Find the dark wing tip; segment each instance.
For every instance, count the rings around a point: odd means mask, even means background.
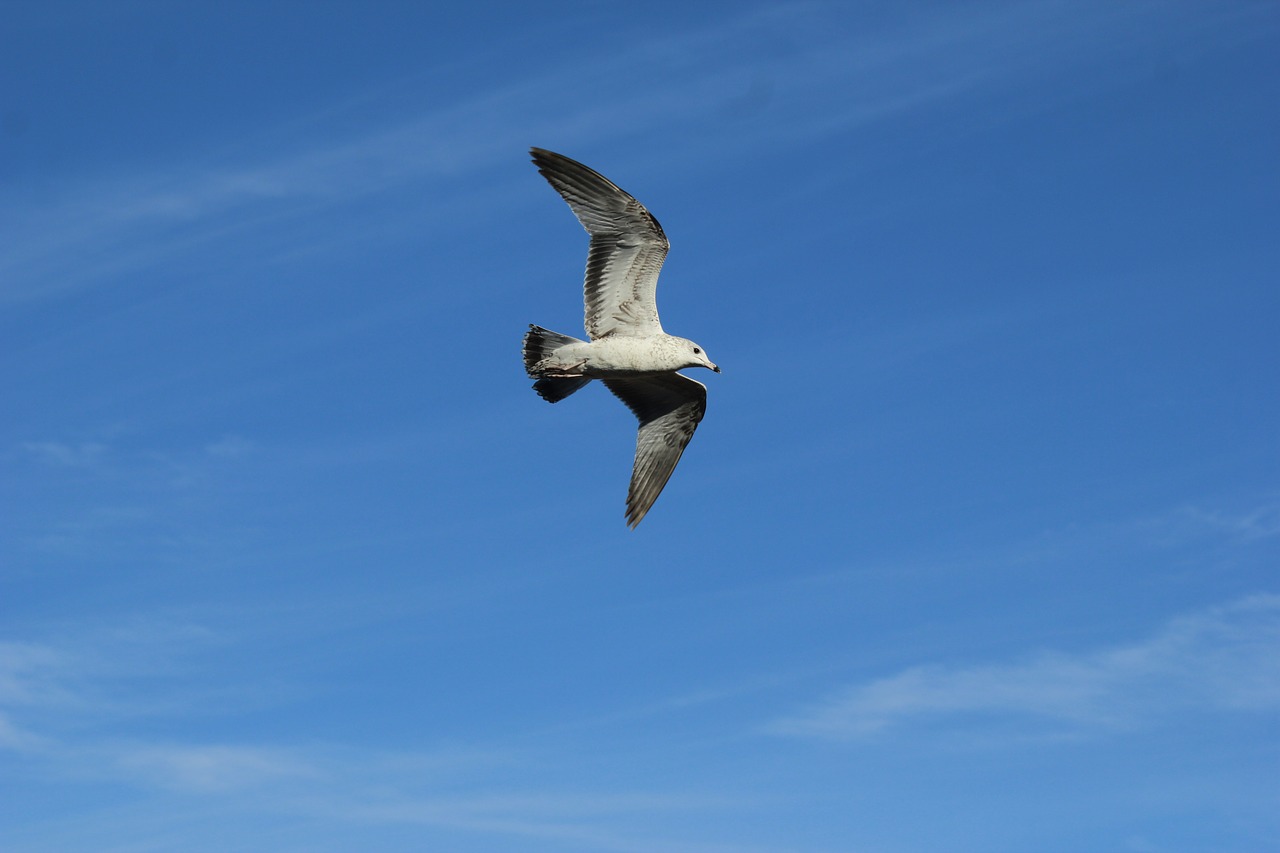
[[[669,247],[669,243],[658,220],[630,194],[599,172],[580,162],[561,154],[537,147],[530,147],[530,153],[534,164],[543,176],[569,205],[585,229],[593,235],[635,230],[642,234],[648,233],[653,239]]]
[[[564,155],[545,149],[537,147],[530,147],[530,153],[532,161],[545,176],[548,171],[555,172],[567,172],[584,171],[588,173],[598,175],[598,173],[583,164]]]

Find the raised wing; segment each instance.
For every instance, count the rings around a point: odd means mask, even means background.
[[[658,276],[670,245],[658,221],[635,199],[603,176],[586,166],[562,155],[539,148],[531,148],[532,157],[540,172],[566,201],[577,218],[591,236],[584,286],[585,329],[592,340],[612,335],[649,336],[663,333],[657,310],[655,294]]]
[[[633,471],[627,499],[626,517],[629,527],[637,526],[662,492],[706,410],[706,386],[677,372],[618,379],[605,379],[604,383],[640,420]]]

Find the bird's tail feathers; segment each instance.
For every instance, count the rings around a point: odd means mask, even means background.
[[[536,325],[531,324],[523,340],[523,356],[526,369],[530,376],[536,376],[534,369],[537,364],[544,359],[549,357],[560,347],[570,344],[583,342],[578,339],[551,331]]]
[[[586,377],[574,378],[548,378],[538,379],[532,386],[539,396],[551,403],[556,403],[572,394],[589,383],[591,379]]]
[[[568,344],[583,343],[579,339],[551,331],[536,325],[531,325],[523,340],[523,357],[527,373],[538,380],[533,385],[534,390],[544,399],[552,403],[558,402],[569,396],[590,382],[590,377],[539,377],[536,367],[541,361],[552,356],[557,349]]]

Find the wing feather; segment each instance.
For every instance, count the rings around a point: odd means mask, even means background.
[[[532,157],[540,172],[564,199],[591,237],[584,283],[585,329],[593,340],[611,335],[648,336],[662,333],[656,305],[657,280],[670,245],[658,221],[634,198],[603,176],[586,166],[562,155],[539,148],[531,148]]]
[[[628,525],[633,528],[640,523],[666,485],[705,412],[706,406],[706,386],[677,372],[616,379],[605,379],[604,383],[635,415],[640,422],[632,476],[627,498],[626,515]]]

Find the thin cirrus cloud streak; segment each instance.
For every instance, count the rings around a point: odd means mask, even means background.
[[[536,795],[408,798],[390,801],[348,801],[332,805],[333,812],[350,821],[377,824],[415,824],[467,830],[478,833],[574,842],[587,848],[628,853],[658,849],[699,853],[733,850],[749,851],[761,848],[681,841],[671,838],[658,839],[611,826],[619,820],[630,822],[660,813],[696,813],[719,809],[734,810],[742,804],[735,800],[684,793],[650,794],[552,793]]]
[[[419,825],[501,837],[570,841],[601,850],[634,851],[653,849],[654,842],[614,828],[609,824],[656,814],[732,807],[730,800],[680,793],[546,791],[523,793],[516,778],[526,763],[485,753],[414,754],[398,751],[391,758],[376,751],[337,750],[320,747],[287,749],[225,744],[120,742],[87,748],[59,747],[45,750],[48,770],[72,777],[121,781],[180,798],[157,807],[167,814],[180,814],[183,804],[197,796],[205,809],[236,808],[248,797],[258,809],[307,814],[330,825],[371,826]],[[663,843],[664,849],[711,850],[721,847]],[[452,792],[460,785],[480,789],[466,796]],[[502,781],[484,781],[496,770]]]
[[[174,259],[209,243],[344,205],[391,189],[420,184],[430,185],[439,217],[457,217],[460,207],[482,217],[498,187],[475,186],[474,175],[498,167],[531,141],[572,138],[584,143],[620,136],[626,128],[699,122],[710,112],[733,112],[755,90],[780,118],[752,137],[754,146],[781,147],[930,106],[975,89],[1023,78],[1031,68],[1052,69],[1084,61],[1070,46],[1090,38],[1092,62],[1099,60],[1098,31],[1115,31],[1126,19],[1101,7],[1094,16],[1074,16],[1072,29],[1058,27],[1056,6],[1033,4],[962,16],[940,11],[933,25],[908,33],[812,33],[804,7],[751,12],[690,34],[660,38],[588,60],[594,73],[583,76],[581,63],[486,88],[454,104],[386,119],[380,128],[361,135],[333,135],[318,145],[334,115],[294,121],[247,156],[230,155],[221,163],[179,161],[153,171],[126,175],[42,203],[14,202],[0,209],[0,221],[11,238],[0,253],[0,301],[13,303],[49,297]],[[811,84],[816,77],[846,93],[838,101],[819,100]],[[644,68],[670,85],[635,86],[636,68]],[[693,136],[689,145],[721,145],[725,140],[713,130]],[[413,89],[413,79],[387,83],[388,90]],[[685,93],[679,100],[649,94],[674,89]],[[432,212],[414,209],[419,228]],[[807,42],[804,52],[786,47],[797,39]],[[363,112],[365,104],[337,108]]]
[[[1055,733],[1083,735],[1125,730],[1154,722],[1170,711],[1250,712],[1280,708],[1280,595],[1261,594],[1169,622],[1162,630],[1140,643],[1083,654],[1045,653],[1023,662],[962,666],[919,666],[849,689],[832,699],[775,723],[769,728],[774,734],[844,740],[866,738],[891,729],[935,730],[987,720],[1005,726],[1017,720],[1049,727]]]
[[[31,456],[45,463],[59,467],[70,468],[90,467],[100,461],[107,448],[102,442],[83,442],[76,444],[53,441],[22,442],[21,449]]]
[[[658,814],[734,807],[732,800],[689,793],[548,791],[543,785],[522,794],[521,776],[537,758],[481,750],[420,753],[316,746],[283,748],[227,743],[191,743],[113,739],[91,742],[39,737],[24,730],[9,738],[9,721],[0,715],[0,750],[10,751],[9,760],[38,761],[45,775],[119,782],[178,798],[158,800],[157,811],[180,819],[183,807],[197,797],[202,809],[241,808],[247,797],[260,810],[307,814],[332,825],[369,826],[419,825],[501,837],[568,841],[601,850],[634,851],[654,849],[654,841],[611,826],[619,820],[631,823]],[[725,849],[717,845],[688,844],[667,839],[659,847],[693,851]],[[110,818],[86,816],[83,828],[92,831],[95,820]],[[475,791],[464,796],[455,792],[460,786]]]
[[[656,840],[626,827],[655,814],[742,808],[742,803],[686,792],[630,790],[526,793],[523,781],[551,756],[478,749],[418,755],[353,746],[296,745],[277,746],[209,740],[167,741],[117,735],[139,719],[185,713],[196,706],[197,689],[188,708],[173,704],[172,688],[160,708],[136,693],[137,673],[168,674],[182,682],[186,657],[211,643],[226,642],[216,631],[185,623],[133,626],[95,655],[34,643],[0,644],[0,746],[12,761],[39,764],[46,775],[109,780],[179,796],[199,795],[207,806],[250,798],[256,803],[351,826],[424,825],[508,838],[553,839],[604,850],[715,849],[673,839]],[[850,740],[894,728],[945,725],[956,718],[1027,718],[1083,735],[1129,729],[1168,711],[1257,712],[1280,706],[1280,595],[1257,595],[1174,620],[1140,642],[1089,653],[1042,655],[1025,662],[963,667],[917,667],[848,691],[844,696],[776,724],[769,733]]]
[[[174,745],[142,744],[135,746],[120,746],[110,752],[107,759],[123,776],[139,778],[150,784],[196,792],[214,792],[246,789],[289,778],[317,776],[321,772],[307,761],[284,750],[228,745]]]
[[[1249,542],[1280,536],[1280,501],[1258,507],[1244,513],[1232,513],[1214,510],[1201,510],[1194,508],[1188,508],[1183,511],[1189,519],[1202,525],[1209,529],[1226,533],[1238,541]]]
[[[65,684],[62,676],[67,666],[66,655],[47,645],[30,642],[0,641],[0,751],[22,754],[48,753],[57,747],[57,741],[38,732],[19,718],[29,716],[42,717],[49,711],[79,705],[80,700],[75,691]]]
[[[515,779],[531,759],[483,751],[416,754],[398,751],[392,756],[369,750],[336,749],[320,747],[284,749],[242,745],[122,742],[85,749],[63,749],[58,757],[64,771],[79,777],[114,778],[152,789],[234,802],[243,797],[261,798],[259,803],[274,803],[290,813],[305,812],[317,819],[353,825],[416,825],[468,831],[476,834],[570,841],[603,850],[627,851],[653,849],[653,840],[636,838],[607,826],[614,821],[654,814],[734,807],[734,800],[688,793],[546,791],[524,794]],[[664,843],[664,849],[713,850],[721,847]],[[488,787],[483,781],[496,770],[504,781]],[[461,783],[473,788],[480,783],[474,794],[451,793]]]

